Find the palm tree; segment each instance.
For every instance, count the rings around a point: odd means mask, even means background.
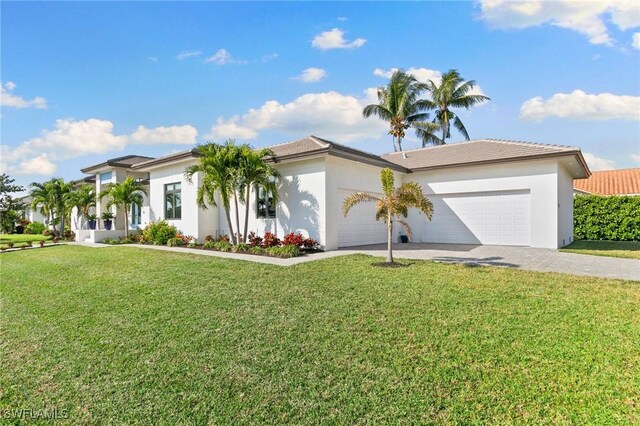
[[[124,210],[125,231],[125,238],[128,238],[129,220],[129,212],[132,205],[137,205],[141,210],[144,199],[142,194],[147,195],[147,192],[142,184],[131,176],[127,176],[122,182],[114,184],[108,184],[104,190],[100,193],[99,198],[102,199],[107,196],[110,198],[105,207],[109,209],[113,206],[120,207]]]
[[[32,208],[36,208],[40,205],[40,211],[45,214],[50,218],[54,233],[60,236],[64,236],[66,215],[66,200],[73,187],[71,182],[66,182],[60,178],[54,178],[44,183],[31,183]],[[58,234],[56,228],[55,223],[58,218],[60,221],[60,233]]]
[[[231,197],[236,198],[236,226],[239,227],[237,203],[238,174],[240,151],[233,140],[227,140],[224,145],[209,143],[198,145],[196,149],[200,156],[199,163],[186,168],[185,177],[191,183],[196,172],[202,174],[202,181],[197,191],[196,202],[202,208],[207,208],[207,204],[217,206],[214,195],[218,194],[225,211],[226,218],[233,244],[238,243],[231,219],[230,210]]]
[[[346,217],[352,207],[363,202],[376,202],[376,220],[383,220],[387,223],[388,233],[387,263],[393,263],[392,245],[393,229],[393,222],[394,220],[401,224],[405,229],[410,239],[411,237],[411,229],[406,221],[398,217],[407,218],[409,207],[414,207],[424,214],[428,221],[430,220],[433,212],[433,206],[422,191],[422,187],[418,183],[410,181],[404,183],[396,188],[394,185],[394,176],[392,170],[386,168],[381,171],[380,176],[383,192],[382,196],[373,193],[363,192],[356,192],[349,195],[343,200],[342,211],[345,217]]]
[[[69,193],[67,197],[67,203],[70,209],[77,208],[78,215],[81,215],[85,222],[91,208],[96,206],[96,197],[94,185],[85,184]]]
[[[241,148],[240,165],[238,171],[240,200],[245,206],[244,230],[243,235],[243,242],[247,243],[249,210],[250,203],[249,202],[251,188],[259,186],[272,194],[274,202],[278,198],[277,181],[281,178],[280,173],[270,164],[265,160],[269,157],[273,157],[274,153],[268,149],[253,150],[249,145],[243,145]]]
[[[426,111],[428,106],[420,96],[427,87],[423,84],[419,83],[415,77],[400,70],[395,70],[387,86],[378,88],[377,94],[379,103],[367,105],[363,110],[363,116],[367,118],[374,115],[388,122],[390,126],[389,134],[393,136],[394,151],[402,151],[402,140],[405,136],[405,130],[409,128],[415,128],[418,137],[422,137],[428,129],[433,128],[433,124],[426,121],[430,116]]]
[[[446,139],[451,137],[450,130],[451,123],[464,136],[466,140],[470,139],[467,131],[464,125],[458,116],[449,109],[452,108],[464,108],[468,109],[473,106],[482,102],[489,100],[488,96],[470,94],[471,90],[476,86],[476,82],[472,80],[465,82],[457,70],[450,70],[443,74],[439,86],[430,79],[426,84],[426,89],[430,94],[431,99],[423,101],[424,105],[429,109],[435,109],[435,117],[432,123],[437,125],[442,133],[441,138],[432,138],[431,143],[440,144],[446,143]],[[423,148],[425,145],[425,139],[423,139]]]

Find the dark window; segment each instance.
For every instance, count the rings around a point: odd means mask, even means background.
[[[256,190],[257,192],[257,218],[276,218],[276,204],[274,201],[273,195],[270,191],[266,191],[262,186],[257,186]]]
[[[171,184],[165,184],[165,219],[181,219],[181,183],[173,183]]]

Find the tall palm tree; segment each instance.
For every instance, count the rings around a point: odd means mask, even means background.
[[[387,263],[393,263],[392,245],[393,231],[393,224],[394,220],[401,224],[405,229],[410,239],[411,237],[411,229],[407,222],[402,219],[407,217],[409,208],[414,207],[424,214],[428,221],[432,218],[433,206],[422,191],[422,187],[416,182],[406,182],[396,188],[394,185],[394,176],[392,170],[386,168],[381,171],[380,176],[383,193],[382,197],[374,193],[364,192],[355,192],[349,195],[343,200],[342,211],[346,218],[351,208],[356,205],[363,202],[376,202],[375,216],[378,221],[383,220],[386,222],[388,231]]]
[[[31,183],[32,208],[36,208],[40,205],[40,211],[50,217],[51,222],[53,227],[54,233],[60,236],[64,236],[65,229],[67,198],[73,187],[71,182],[66,182],[60,178],[54,178],[44,183]],[[60,232],[58,233],[56,229],[56,220],[60,220]]]
[[[231,197],[237,198],[237,188],[239,160],[239,149],[232,140],[227,140],[224,145],[209,143],[198,145],[196,149],[200,156],[199,163],[186,168],[185,176],[189,182],[192,182],[194,174],[201,173],[202,181],[197,191],[196,202],[202,208],[207,208],[207,204],[217,206],[215,199],[217,193],[225,211],[227,223],[233,243],[237,244],[237,235],[234,231],[230,213]],[[238,209],[236,203],[236,226],[239,227]]]
[[[388,122],[390,127],[389,134],[393,136],[394,151],[402,151],[402,140],[405,136],[405,131],[410,128],[415,128],[419,137],[423,136],[428,129],[434,127],[432,123],[427,122],[429,115],[426,111],[429,105],[424,102],[420,97],[426,88],[424,84],[419,83],[415,77],[400,70],[396,70],[392,75],[389,82],[386,86],[377,89],[378,103],[367,105],[363,110],[363,116],[367,118],[374,115]]]
[[[129,212],[132,205],[137,205],[141,210],[144,199],[143,194],[147,196],[147,191],[141,183],[129,175],[121,182],[114,184],[108,184],[105,189],[100,192],[99,197],[101,199],[108,196],[109,199],[105,207],[109,210],[112,206],[121,207],[124,213],[125,229],[125,237],[128,238],[129,234]]]
[[[69,209],[76,208],[79,216],[81,216],[85,222],[91,208],[96,206],[96,198],[95,187],[92,185],[86,184],[77,188],[68,194],[67,198],[67,202]]]
[[[435,117],[432,124],[437,124],[442,133],[441,138],[432,138],[431,143],[440,144],[446,143],[446,139],[451,137],[450,131],[451,123],[464,136],[466,140],[470,139],[467,131],[464,125],[460,119],[450,108],[469,108],[490,99],[486,95],[470,94],[471,91],[477,84],[474,80],[464,81],[457,70],[450,70],[443,74],[440,84],[436,84],[430,79],[426,84],[426,90],[429,92],[431,99],[426,100],[422,103],[429,109],[435,109]],[[423,138],[423,146],[425,146],[425,141]]]
[[[266,159],[275,155],[270,149],[253,150],[249,145],[243,145],[241,148],[240,165],[238,171],[240,200],[245,206],[244,230],[243,235],[243,242],[247,243],[249,210],[250,203],[249,202],[251,188],[259,186],[272,194],[273,200],[276,200],[278,196],[278,181],[282,176]]]

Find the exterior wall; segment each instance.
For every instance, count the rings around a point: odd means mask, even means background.
[[[558,163],[558,181],[557,185],[558,201],[558,247],[562,247],[569,244],[573,241],[573,196],[574,192],[573,187],[573,177],[561,163]]]
[[[167,219],[167,222],[175,226],[180,231],[187,235],[195,237],[198,241],[202,241],[206,235],[215,235],[219,233],[219,219],[218,208],[212,207],[202,209],[196,205],[197,189],[201,181],[199,174],[194,175],[193,182],[188,182],[184,175],[185,168],[196,162],[192,161],[173,164],[151,170],[150,175],[148,221],[156,221],[165,218],[164,185],[174,183],[181,183],[182,208],[181,219],[173,220]],[[143,223],[145,219],[144,215],[145,211],[143,208]]]
[[[257,209],[256,194],[253,187],[250,193],[248,231],[261,235],[268,231],[274,233],[280,238],[291,232],[299,232],[305,236],[318,240],[321,245],[326,245],[325,187],[325,159],[321,158],[300,161],[293,163],[278,164],[276,167],[282,176],[275,218],[257,218]],[[220,228],[222,234],[230,234],[222,206],[220,206]],[[245,206],[239,203],[240,232],[244,231]],[[232,223],[235,229],[235,210],[233,202],[230,210]]]
[[[405,175],[405,181],[415,181],[421,184],[426,194],[446,194],[469,193],[491,191],[508,191],[529,190],[531,195],[531,221],[530,230],[532,247],[558,248],[558,164],[556,160],[538,160],[536,161],[486,165],[418,172]],[[427,221],[413,209],[410,212],[408,221],[413,230],[414,238],[422,234],[421,230],[430,225]]]

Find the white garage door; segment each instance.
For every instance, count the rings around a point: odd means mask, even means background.
[[[431,222],[426,223],[423,228],[422,237],[422,242],[465,244],[509,245],[526,246],[530,245],[530,191],[505,191],[429,196],[434,206],[434,213]]]
[[[371,202],[367,202],[358,205],[352,208],[346,219],[340,212],[340,219],[338,229],[338,247],[344,247],[362,245],[383,243],[387,241],[387,228],[386,223],[375,221],[375,203]],[[356,191],[352,190],[339,190],[340,198],[340,206],[347,195]]]

